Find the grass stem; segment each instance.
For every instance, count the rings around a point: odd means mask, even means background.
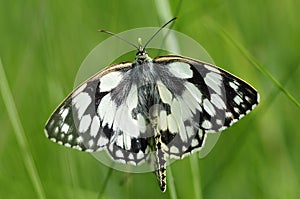
[[[0,91],[11,122],[13,127],[17,142],[20,148],[20,151],[22,155],[24,164],[37,195],[38,195],[38,198],[44,199],[46,198],[42,184],[37,170],[32,156],[24,130],[21,122],[19,116],[12,94],[12,93],[9,87],[2,62],[0,57]]]

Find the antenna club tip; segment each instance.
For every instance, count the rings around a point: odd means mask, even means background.
[[[177,20],[179,18],[176,16],[169,21],[170,22]]]
[[[106,31],[102,29],[100,29],[96,31],[100,32],[104,32]]]

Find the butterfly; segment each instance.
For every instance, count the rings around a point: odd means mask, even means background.
[[[137,51],[135,62],[123,62],[109,66],[88,79],[79,86],[60,104],[47,121],[45,129],[46,136],[51,140],[65,146],[88,152],[105,150],[113,160],[126,164],[140,165],[150,159],[154,160],[156,176],[161,190],[166,191],[166,164],[168,159],[180,159],[201,149],[205,142],[207,134],[221,131],[229,127],[251,111],[259,102],[259,94],[254,88],[242,80],[214,65],[190,58],[177,55],[160,56],[152,59],[148,55],[145,49],[150,40],[164,27],[176,18],[168,22],[157,31],[144,47],[136,45]]]

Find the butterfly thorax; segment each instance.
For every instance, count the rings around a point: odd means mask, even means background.
[[[158,72],[155,68],[151,58],[148,55],[145,51],[139,51],[137,54],[135,63],[133,63],[133,69],[131,74],[130,75],[132,79],[132,83],[136,85],[137,88],[138,104],[136,108],[136,111],[142,114],[145,119],[149,121],[154,116],[151,116],[153,111],[153,107],[157,104],[159,104],[160,99],[157,86],[158,76],[159,78]]]

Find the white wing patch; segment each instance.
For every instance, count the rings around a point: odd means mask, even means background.
[[[196,100],[199,104],[200,103],[202,102],[202,94],[198,88],[191,83],[189,82],[185,82],[185,86],[186,88],[189,92]]]
[[[161,110],[159,116],[159,127],[162,131],[166,131],[168,129],[167,116],[167,112],[165,110]]]
[[[99,115],[102,122],[102,127],[104,127],[107,123],[109,127],[111,127],[113,123],[116,111],[116,106],[114,102],[111,99],[110,93],[109,93],[105,95],[100,102],[100,103],[97,110],[98,115]]]
[[[100,129],[100,120],[98,116],[94,116],[92,121],[91,126],[90,132],[91,136],[95,138]]]
[[[117,71],[113,72],[108,73],[100,78],[100,92],[106,92],[111,90],[117,86],[119,84],[123,77],[123,74],[121,72]]]
[[[204,64],[204,67],[209,71],[217,73],[217,74],[221,74],[220,70],[215,67],[213,67],[207,64]]]
[[[146,126],[146,122],[144,117],[139,113],[138,115],[137,113],[137,121],[138,127],[141,133],[145,133],[147,129]]]
[[[202,102],[201,98],[198,98],[198,96],[195,96],[195,92],[193,95],[189,90],[185,90],[182,94],[181,99],[182,97],[182,103],[186,104],[186,105],[189,109],[190,110],[191,110],[194,115],[196,111],[197,110],[201,111],[202,109],[200,105]],[[189,116],[185,118],[185,117],[182,118],[185,120],[192,117],[192,115],[189,115]],[[186,110],[182,110],[183,113]]]
[[[169,71],[176,77],[180,78],[185,79],[191,78],[193,75],[193,73],[191,69],[190,70],[190,65],[186,63],[180,62],[172,62],[174,63],[170,63],[168,66]]]
[[[219,109],[226,109],[226,107],[225,103],[220,96],[216,94],[212,94],[211,97],[211,103],[214,105]]]
[[[222,95],[221,91],[223,87],[222,76],[220,74],[213,72],[208,72],[204,78],[204,80],[207,86],[209,87],[219,95]]]
[[[210,116],[214,116],[216,115],[216,111],[214,107],[208,99],[207,98],[203,100],[203,105],[204,109]]]
[[[121,131],[125,133],[126,134],[130,135],[133,137],[137,137],[141,134],[140,133],[137,121],[133,119],[127,106],[124,104],[125,105],[120,105],[117,109],[113,126],[113,129],[117,131]]]
[[[138,93],[136,84],[132,84],[130,91],[127,98],[126,103],[128,107],[129,111],[132,111],[132,109],[136,108],[138,103]]]
[[[171,103],[173,96],[169,89],[167,88],[166,87],[161,81],[157,81],[157,85],[160,97],[163,102],[169,104]]]
[[[72,102],[76,109],[77,109],[78,115],[78,119],[82,119],[81,118],[86,110],[87,108],[90,104],[92,100],[90,96],[86,92],[82,92],[80,93],[76,96],[73,98]]]
[[[173,114],[170,114],[167,116],[168,130],[171,131],[169,132],[173,134],[178,133],[177,123]]]
[[[91,122],[91,116],[89,115],[84,115],[81,119],[79,124],[79,128],[78,129],[79,133],[83,133],[87,131],[89,129]]]

